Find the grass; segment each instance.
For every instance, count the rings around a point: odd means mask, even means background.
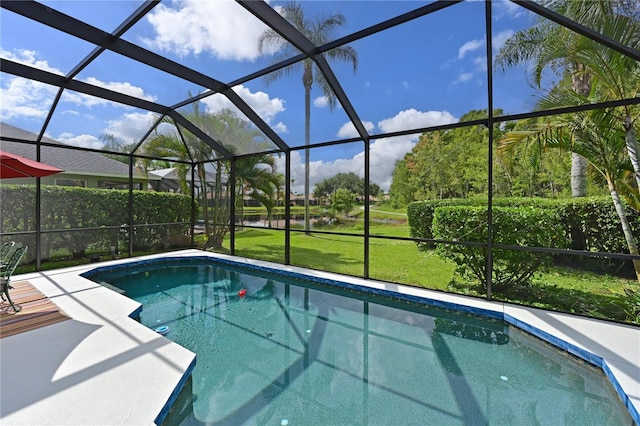
[[[637,289],[637,282],[615,276],[586,271],[568,267],[553,266],[547,270],[539,272],[530,285],[512,289],[501,294],[493,293],[493,299],[619,321],[632,321],[639,324],[640,296],[633,307],[633,298],[625,294],[625,290]],[[403,220],[390,224],[382,222],[392,216],[397,219],[398,212],[390,210],[372,212],[371,217],[369,253],[369,277],[373,279],[462,294],[478,297],[485,297],[484,290],[475,283],[466,280],[455,273],[455,264],[440,257],[433,251],[419,251],[413,241],[394,240],[374,237],[409,237],[409,227]],[[291,232],[291,265],[361,277],[364,276],[364,235],[349,236],[334,234],[313,234],[307,235],[303,232]],[[246,228],[236,232],[236,255],[284,264],[284,231],[265,228]],[[41,269],[52,269],[89,263],[89,259],[72,259],[62,256],[44,261]],[[333,226],[324,229],[349,233],[362,234],[362,220],[355,220],[351,225]],[[15,274],[35,271],[34,264],[20,266]],[[135,256],[154,253],[158,251],[136,252]],[[223,245],[228,246],[228,236]],[[204,242],[197,239],[196,244]],[[354,216],[360,212],[354,211]]]
[[[539,272],[531,285],[511,290],[502,294],[493,294],[494,299],[561,311],[625,322],[625,288],[636,285],[634,281],[614,276],[562,267],[553,266],[547,270]],[[369,278],[480,297],[484,297],[483,289],[455,274],[455,265],[451,262],[441,258],[433,251],[419,252],[414,242],[406,241],[372,238],[370,242]],[[307,235],[302,232],[293,232],[291,236],[291,265],[356,276],[363,276],[363,237],[320,234]],[[284,231],[253,229],[245,229],[236,233],[236,255],[281,263],[284,261]],[[370,228],[371,235],[407,237],[409,232],[407,225],[375,225]]]

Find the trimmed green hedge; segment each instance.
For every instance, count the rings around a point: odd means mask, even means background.
[[[493,200],[494,207],[519,207],[528,206],[540,208],[553,212],[557,221],[562,225],[567,238],[567,245],[561,248],[614,253],[629,253],[619,220],[611,199],[607,197],[587,197],[571,199],[517,198],[498,198]],[[407,210],[411,236],[415,238],[428,239],[434,239],[432,228],[435,209],[445,206],[455,206],[486,207],[487,203],[486,199],[448,199],[440,200],[419,201],[409,204]],[[628,207],[628,216],[634,235],[640,236],[640,215]],[[420,249],[433,248],[433,244],[421,242],[417,244]],[[555,222],[547,225],[556,227]]]
[[[42,236],[44,256],[55,250],[64,249],[68,250],[76,257],[82,256],[87,249],[103,250],[109,251],[109,247],[113,245],[121,247],[128,244],[129,202],[129,191],[123,190],[52,186],[41,186],[41,227],[43,231],[54,230],[93,228],[116,226],[121,228],[90,231],[44,233]],[[191,198],[185,195],[160,192],[133,191],[133,223],[137,225],[156,223],[191,222]],[[36,187],[32,185],[0,185],[2,232],[36,231],[35,214]],[[140,227],[135,228],[133,239],[134,248],[139,249],[170,246],[190,241],[189,233],[190,225]],[[24,238],[23,244],[30,245],[35,244],[32,236],[15,236],[15,241]]]
[[[476,278],[486,288],[486,270],[488,215],[486,207],[455,206],[451,207],[442,206],[435,209],[433,219],[433,236],[440,240],[486,243],[482,246],[445,243],[437,243],[437,250],[440,255],[453,261],[456,265],[456,271],[463,276]],[[492,240],[494,244],[537,247],[563,247],[567,245],[566,234],[554,210],[528,206],[520,207],[494,207],[492,211]],[[492,284],[494,289],[498,290],[517,285],[521,286],[528,284],[536,271],[543,265],[551,261],[551,256],[545,253],[508,249],[493,248]]]

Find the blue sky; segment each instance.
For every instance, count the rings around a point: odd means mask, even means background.
[[[329,62],[368,131],[372,134],[457,122],[468,110],[486,108],[486,78],[484,1],[469,1],[353,43],[360,60],[355,74],[347,64]],[[258,54],[257,41],[265,27],[234,1],[164,1],[124,35],[124,39],[227,83],[272,64],[274,51]],[[76,146],[101,147],[100,136],[109,133],[127,142],[138,141],[153,120],[151,113],[67,91],[56,109],[46,135]],[[2,57],[64,75],[95,47],[55,30],[42,27],[3,9],[0,13],[0,52]],[[107,51],[78,75],[77,79],[170,106],[205,89]],[[292,147],[304,144],[304,94],[300,73],[294,73],[270,84],[260,78],[233,89]],[[40,129],[56,93],[56,88],[2,74],[0,109],[3,121],[37,133]],[[302,1],[307,18],[341,12],[346,18],[346,25],[335,34],[337,38],[429,3],[414,1]],[[112,31],[141,3],[126,1],[43,1],[47,5],[108,32]],[[311,150],[312,185],[339,172],[363,173],[363,143],[355,143]],[[494,106],[509,113],[530,112],[535,101],[535,91],[527,85],[524,69],[494,72]],[[312,90],[311,143],[357,136],[343,108],[329,109],[319,89]],[[371,179],[386,189],[389,185],[394,163],[412,148],[418,135],[372,140],[371,153]],[[492,22],[494,51],[515,31],[535,24],[535,16],[509,1],[494,1]],[[303,179],[303,150],[292,154],[292,175],[295,191],[300,192]],[[202,101],[211,113],[232,105],[222,95],[215,95]],[[272,0],[269,4],[277,9],[284,3]]]

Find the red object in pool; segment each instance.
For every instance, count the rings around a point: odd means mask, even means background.
[[[245,289],[243,289],[238,292],[238,296],[241,298],[245,297],[246,295],[247,290]]]

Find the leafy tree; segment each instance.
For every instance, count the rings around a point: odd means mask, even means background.
[[[314,191],[314,197],[319,198],[317,199],[324,198],[329,199],[338,188],[346,189],[355,194],[362,196],[364,193],[364,180],[356,174],[352,172],[347,173],[339,173],[316,184]]]
[[[571,153],[558,150],[544,150],[537,146],[523,144],[515,148],[511,155],[496,155],[494,159],[497,166],[494,170],[494,194],[501,196],[514,197],[549,197],[554,198],[571,196],[570,178],[571,164]],[[532,119],[521,121],[505,129],[509,131],[526,130],[536,123],[542,123],[544,119]],[[587,183],[591,183],[590,179]]]
[[[395,166],[390,192],[390,198],[401,205],[416,200],[453,198],[486,197],[488,189],[487,182],[488,132],[484,125],[424,133],[414,148]],[[569,162],[570,153],[536,151],[530,148],[522,147],[516,156],[494,158],[492,193],[496,196],[529,196],[556,197],[566,195],[569,185]],[[461,120],[466,121],[484,118],[487,114],[486,110],[474,110],[462,116]],[[494,128],[494,138],[500,138],[503,132],[512,130],[517,123],[504,123]],[[502,114],[500,110],[495,110],[496,115]]]
[[[380,197],[384,195],[384,193],[382,189],[378,184],[374,183],[370,183],[369,188],[369,192],[370,196],[376,197]]]
[[[122,153],[123,155],[105,153],[101,155],[106,157],[125,164],[129,165],[130,155],[136,146],[136,142],[128,143],[112,134],[107,133],[100,136],[100,140],[103,144],[103,149],[107,151]],[[134,165],[137,172],[143,175],[147,175],[147,171],[151,169],[158,169],[171,167],[168,162],[161,160],[138,159],[137,158]]]
[[[331,207],[337,214],[341,214],[346,217],[352,209],[357,195],[345,188],[339,188],[331,195]]]
[[[322,45],[334,39],[333,35],[337,28],[346,24],[346,19],[343,15],[338,13],[328,16],[318,16],[314,21],[307,18],[300,3],[294,1],[285,5],[282,10],[282,15],[299,31],[312,42],[317,45]],[[311,89],[314,82],[319,86],[331,109],[336,107],[336,97],[322,73],[317,70],[315,61],[309,57],[302,61],[277,70],[266,76],[266,82],[272,82],[295,71],[302,70],[302,80],[305,92],[305,146],[310,144],[310,121]],[[276,58],[276,63],[299,53],[296,48],[288,43],[274,29],[268,29],[259,38],[258,47],[261,54],[265,46],[274,46],[282,48],[281,52]],[[357,68],[357,52],[350,46],[344,45],[323,53],[328,59],[344,61],[351,63],[355,72]],[[305,231],[309,231],[310,227],[309,206],[309,150],[308,147],[305,151]]]
[[[314,191],[314,197],[318,199],[323,199],[330,200],[333,194],[339,189],[347,189],[357,197],[363,200],[364,196],[365,180],[352,172],[347,173],[339,173],[316,184]],[[370,183],[369,188],[369,194],[375,196],[379,195],[382,192],[380,186],[374,183]]]
[[[392,174],[392,180],[389,191],[390,201],[391,205],[396,208],[404,207],[410,203],[416,200],[414,196],[416,190],[410,185],[410,173],[407,166],[407,161],[406,156],[402,160],[398,160],[395,164]]]
[[[487,140],[488,134],[487,129],[482,126],[474,126],[440,131],[424,133],[410,153],[405,158],[410,187],[415,189],[414,195],[416,199],[465,198],[479,194],[487,194],[487,170],[488,147]],[[474,110],[462,116],[461,121],[465,121],[487,117],[486,110]],[[495,131],[498,135],[500,131],[497,125]],[[497,115],[501,112],[496,110]]]

